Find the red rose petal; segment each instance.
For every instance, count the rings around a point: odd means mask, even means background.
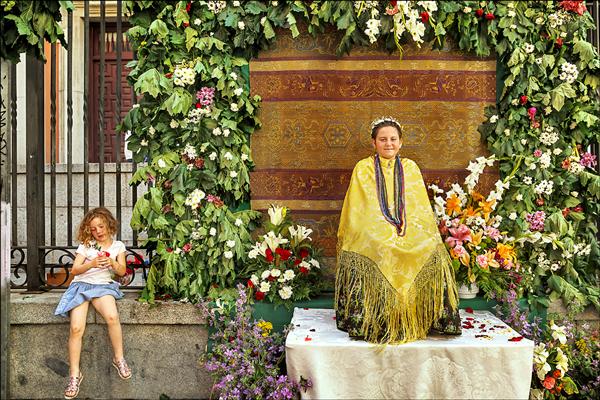
[[[303,339],[306,341],[310,341],[313,339],[311,338],[308,336],[307,336]]]
[[[471,307],[467,307],[466,309],[465,307],[465,311],[468,313],[472,313],[471,314],[473,313],[473,309]]]
[[[507,340],[513,342],[518,342],[522,340],[523,338],[523,336],[515,336],[517,337],[512,337]]]

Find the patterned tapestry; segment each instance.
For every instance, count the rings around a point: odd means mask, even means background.
[[[335,57],[335,48],[340,39],[335,32],[319,35],[316,39],[305,34],[293,40],[289,33],[280,32],[274,48],[260,54],[250,65],[251,92],[262,97],[261,119],[263,127],[252,136],[251,148],[256,167],[251,174],[251,209],[264,211],[271,204],[286,205],[293,211],[294,220],[313,229],[316,242],[324,248],[324,255],[334,257],[339,214],[352,170],[357,161],[374,153],[370,136],[370,122],[380,116],[395,116],[404,127],[403,144],[400,155],[417,161],[428,184],[434,182],[440,185],[462,181],[468,173],[465,169],[470,159],[487,153],[476,127],[484,120],[483,109],[496,101],[496,61],[467,56],[457,51],[437,51],[406,47],[402,61],[396,55],[370,48],[360,48],[341,58]],[[480,179],[488,188],[497,177],[497,173],[489,172]]]

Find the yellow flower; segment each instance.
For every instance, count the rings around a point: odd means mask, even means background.
[[[492,211],[493,211],[493,207],[496,201],[494,198],[493,200],[489,201],[490,202],[482,200],[478,204],[480,207],[485,219],[487,219]]]
[[[500,267],[499,263],[495,260],[495,253],[489,250],[485,254],[488,259],[488,267],[491,268],[498,268]]]
[[[474,246],[476,246],[480,244],[482,240],[483,232],[484,234],[483,230],[481,230],[477,233],[472,233],[471,236],[472,239],[471,244]]]
[[[264,337],[268,336],[273,327],[272,323],[267,321],[262,321],[262,320],[258,322],[257,325],[263,332],[262,331],[262,336]]]

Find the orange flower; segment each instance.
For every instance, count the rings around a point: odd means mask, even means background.
[[[516,254],[512,245],[506,245],[498,242],[497,247],[497,251],[501,258],[511,261],[516,264]]]
[[[452,211],[458,214],[461,212],[461,202],[457,195],[453,194],[447,199],[446,204],[446,211],[448,215],[452,215]]]
[[[479,214],[478,210],[472,207],[473,206],[468,206],[463,212],[463,217],[467,218],[470,217],[475,217]]]
[[[492,208],[495,204],[496,200],[494,199],[490,201],[489,202],[484,200],[481,201],[477,204],[480,206],[485,219],[487,219],[492,211],[493,211],[493,208]]]
[[[483,234],[484,233],[482,230],[477,233],[472,233],[471,236],[471,244],[474,246],[476,246],[480,244],[482,240]]]
[[[495,254],[493,251],[489,250],[488,250],[485,255],[486,256],[488,260],[488,264],[487,264],[489,268],[498,268],[501,266],[500,265],[495,259]]]

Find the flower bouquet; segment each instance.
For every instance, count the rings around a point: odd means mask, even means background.
[[[265,224],[266,231],[261,240],[252,247],[248,254],[249,261],[245,269],[246,275],[250,277],[247,282],[247,286],[252,289],[256,300],[268,300],[276,304],[285,304],[289,309],[294,301],[307,299],[320,292],[322,284],[320,264],[317,259],[319,251],[312,246],[311,229],[292,223],[287,208],[283,207],[272,206],[268,209],[269,219]]]
[[[480,175],[486,166],[492,166],[495,160],[493,156],[489,158],[479,157],[466,168],[472,173],[465,180],[463,187],[454,183],[449,190],[445,191],[433,184],[428,187],[434,192],[433,202],[435,214],[439,224],[439,230],[452,258],[458,286],[476,284],[487,294],[501,295],[513,281],[520,282],[520,266],[516,255],[514,238],[509,237],[498,229],[502,220],[500,215],[495,214],[495,209],[504,192],[509,186],[509,181],[496,181],[495,188],[487,197],[475,190]]]

